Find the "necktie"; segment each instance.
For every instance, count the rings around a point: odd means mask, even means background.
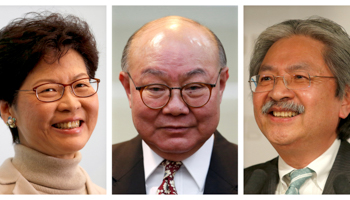
[[[177,162],[168,160],[164,160],[162,163],[163,167],[164,165],[165,167],[164,177],[162,183],[159,187],[157,191],[157,194],[177,194],[176,188],[175,187],[174,176],[175,174],[179,169],[182,165],[182,162]]]
[[[291,172],[289,174],[291,182],[289,187],[285,194],[300,194],[299,191],[300,187],[304,184],[305,181],[311,177],[312,177],[312,173],[315,172],[309,168],[303,168],[305,169],[294,170]]]

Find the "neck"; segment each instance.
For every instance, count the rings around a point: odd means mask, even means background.
[[[78,193],[85,192],[85,188],[86,178],[83,172],[78,164],[81,160],[81,156],[80,152],[77,152],[74,159],[62,159],[46,155],[18,143],[15,147],[15,155],[13,159],[12,158],[12,163],[16,169],[20,172],[22,176],[32,184],[39,191],[46,193],[64,193],[68,194],[72,191]]]
[[[273,146],[276,150],[281,158],[290,166],[296,169],[300,169],[304,168],[324,153],[333,143],[336,139],[338,135],[334,135],[326,140],[324,139],[321,141],[318,140],[311,142],[306,143],[302,142],[295,142],[291,144],[285,145],[280,145],[272,144]]]
[[[182,161],[194,154],[199,148],[193,149],[190,151],[182,153],[171,153],[163,152],[156,148],[154,148],[150,146],[151,149],[161,157],[167,160],[176,161]]]

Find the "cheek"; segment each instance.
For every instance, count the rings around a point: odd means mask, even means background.
[[[34,126],[38,128],[40,127],[44,127],[45,124],[50,124],[45,122],[49,121],[52,118],[51,113],[54,113],[55,107],[51,104],[45,103],[45,104],[40,102],[36,99],[29,98],[27,99],[19,100],[15,110],[17,110],[16,115],[19,128],[28,127],[28,128]],[[40,124],[40,126],[37,125]]]
[[[264,103],[265,100],[267,95],[262,93],[254,93],[252,97],[253,99],[253,103],[254,113],[256,117],[259,113],[261,113],[261,108],[263,107]]]
[[[88,124],[91,128],[91,130],[92,132],[97,122],[98,117],[99,105],[98,96],[96,95],[97,96],[93,96],[93,98],[89,98],[85,99],[84,98],[83,107],[85,110],[86,114],[88,118],[87,121],[88,119],[89,124]]]
[[[220,115],[220,99],[211,99],[214,101],[207,102],[209,103],[200,108],[191,108],[191,112],[192,112],[198,124],[198,127],[202,133],[204,132],[213,133],[216,129],[219,123]]]

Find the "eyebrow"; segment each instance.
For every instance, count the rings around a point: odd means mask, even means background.
[[[207,75],[206,71],[202,70],[204,69],[198,68],[190,71],[185,74],[187,78],[190,77],[191,77],[198,74],[205,75]]]
[[[167,74],[163,71],[150,68],[147,69],[141,71],[141,78],[144,76],[148,75],[148,74],[161,76],[165,76]]]
[[[33,84],[34,86],[39,84],[40,83],[48,82],[49,83],[59,83],[53,79],[41,79],[37,81]],[[71,82],[72,82],[80,78],[84,78],[82,77],[86,76],[86,78],[90,78],[87,73],[81,72],[83,73],[80,73],[74,76]]]
[[[310,69],[310,65],[306,63],[298,63],[300,64],[295,64],[287,67],[286,70],[289,72],[300,70],[304,70],[308,71],[312,70]],[[277,71],[277,67],[276,67],[269,65],[262,65],[259,70],[259,72],[273,71]]]
[[[145,76],[149,74],[159,76],[167,76],[168,73],[160,70],[152,69],[148,68],[150,69],[146,69],[141,72],[141,79],[144,75]],[[187,72],[184,74],[186,78],[188,78],[194,76],[198,74],[207,75],[206,71],[200,68],[199,68],[192,70],[188,72]]]
[[[259,72],[272,71],[273,71],[274,67],[270,65],[262,65],[259,70]]]

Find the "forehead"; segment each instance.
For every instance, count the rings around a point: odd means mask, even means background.
[[[216,44],[211,36],[206,33],[202,28],[194,27],[187,25],[185,26],[177,24],[177,25],[158,27],[145,31],[133,41],[129,57],[129,71],[138,72],[138,73],[153,72],[148,69],[153,69],[176,72],[176,70],[187,71],[192,71],[196,68],[217,68],[219,64],[218,59],[218,50]]]
[[[65,83],[68,82],[76,78],[76,76],[87,75],[87,71],[85,63],[81,55],[77,51],[70,49],[67,53],[58,60],[53,62],[48,56],[45,60],[45,57],[40,60],[28,75],[25,81],[29,81],[34,83],[39,80],[39,81],[44,80],[56,80],[61,79],[59,80]]]
[[[321,42],[310,37],[306,36],[299,35],[295,35],[290,37],[281,39],[274,43],[270,48],[266,54],[259,70],[259,72],[270,71],[286,71],[286,72],[290,71],[303,70],[311,72],[322,73],[330,70],[329,69],[324,60],[323,54],[325,49],[325,45]]]

